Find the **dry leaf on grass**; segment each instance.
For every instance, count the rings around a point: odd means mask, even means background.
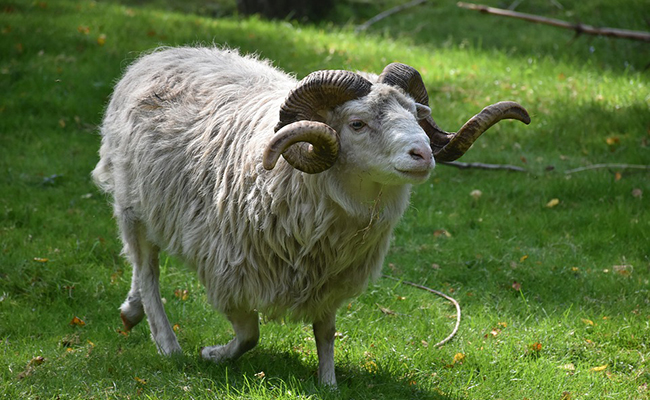
[[[182,301],[184,301],[188,300],[189,296],[189,291],[186,289],[180,290],[182,289],[176,289],[174,292],[174,296]]]
[[[27,377],[32,374],[35,368],[45,362],[45,358],[41,356],[36,356],[31,359],[28,363],[24,371],[23,371],[16,377],[19,379],[23,379]]]
[[[381,312],[387,315],[395,315],[396,313],[396,312],[391,310],[388,308],[382,306],[377,303],[376,302],[376,306],[381,310]]]
[[[545,207],[547,208],[551,208],[555,207],[560,204],[560,200],[557,198],[553,198],[547,203]]]

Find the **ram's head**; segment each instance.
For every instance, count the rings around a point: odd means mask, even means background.
[[[349,71],[317,71],[304,78],[288,96],[280,110],[280,120],[275,128],[276,133],[265,150],[263,164],[266,169],[273,169],[280,155],[295,168],[307,173],[320,173],[332,167],[340,158],[353,159],[359,168],[369,168],[367,172],[385,183],[407,181],[415,183],[426,179],[434,164],[432,156],[438,161],[452,161],[462,156],[482,133],[502,119],[516,119],[527,124],[531,121],[526,109],[514,102],[501,102],[488,106],[465,123],[457,133],[449,133],[439,128],[430,115],[427,90],[418,71],[407,65],[394,63],[387,66],[374,84],[360,75]],[[368,153],[366,158],[375,158],[364,161],[363,151]]]

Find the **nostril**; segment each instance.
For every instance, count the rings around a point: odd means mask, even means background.
[[[418,160],[422,160],[425,158],[422,153],[418,150],[416,149],[412,149],[409,153],[409,154],[413,159]]]

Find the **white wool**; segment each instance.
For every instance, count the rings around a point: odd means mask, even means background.
[[[272,171],[262,169],[262,151],[273,135],[280,107],[297,80],[255,57],[239,55],[237,51],[213,48],[172,48],[150,53],[131,65],[116,87],[103,121],[100,160],[92,175],[98,185],[113,196],[116,217],[137,220],[146,228],[147,239],[169,253],[179,256],[196,271],[208,294],[209,300],[219,311],[259,310],[271,318],[287,314],[294,318],[315,321],[335,311],[345,299],[358,295],[380,271],[393,229],[407,207],[411,182],[396,176],[395,167],[409,162],[406,152],[398,157],[391,155],[412,139],[429,142],[423,132],[408,138],[379,137],[374,146],[361,143],[365,138],[344,135],[346,122],[340,119],[352,113],[365,113],[364,118],[379,118],[397,108],[395,119],[406,119],[406,131],[415,121],[415,102],[398,90],[377,83],[368,97],[350,102],[328,113],[327,123],[341,133],[342,153],[333,168],[314,176],[294,169],[281,159]],[[374,165],[359,158],[364,157],[389,166]],[[362,110],[370,104],[374,113]],[[383,127],[368,125],[381,132]]]

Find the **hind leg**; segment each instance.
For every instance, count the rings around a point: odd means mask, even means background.
[[[132,214],[131,210],[127,209],[117,215],[124,244],[124,250],[133,267],[132,285],[127,298],[120,308],[123,321],[126,329],[130,329],[142,320],[146,313],[153,339],[162,354],[167,355],[182,351],[166,315],[159,290],[159,262],[158,257],[159,249],[147,240],[144,228],[141,224]]]
[[[247,312],[233,312],[226,315],[231,323],[235,332],[235,337],[228,343],[224,345],[205,347],[200,350],[200,354],[202,358],[216,362],[221,362],[225,360],[233,360],[238,358],[243,354],[257,345],[259,338],[259,320],[257,311],[251,311]]]
[[[131,288],[125,300],[120,307],[120,316],[126,330],[129,331],[140,322],[144,318],[145,314],[140,293],[137,266],[135,263],[132,267],[133,271],[132,275]],[[127,248],[124,253],[128,253]]]

